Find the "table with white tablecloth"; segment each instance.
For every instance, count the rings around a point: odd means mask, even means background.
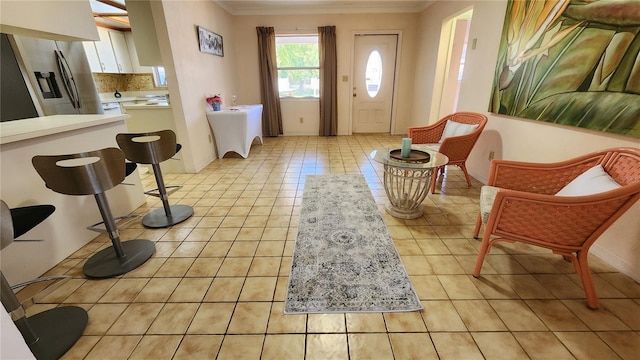
[[[262,104],[254,105],[243,105],[226,108],[220,111],[213,111],[207,112],[207,118],[213,132],[215,138],[218,155],[221,159],[228,151],[233,151],[245,158],[248,156],[253,140],[257,138],[262,144]]]

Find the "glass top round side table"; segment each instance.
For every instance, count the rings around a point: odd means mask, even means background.
[[[390,203],[386,208],[387,213],[395,217],[403,219],[414,219],[422,216],[423,212],[422,202],[428,194],[430,182],[434,169],[447,164],[449,160],[447,156],[430,149],[423,145],[412,145],[410,158],[401,158],[399,149],[376,149],[369,154],[372,159],[384,165],[384,187]]]

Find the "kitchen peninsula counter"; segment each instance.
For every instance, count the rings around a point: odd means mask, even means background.
[[[122,97],[118,98],[112,97],[105,97],[101,98],[101,103],[111,103],[113,102],[124,103],[130,102],[133,103],[140,99],[137,97],[133,97],[127,96],[129,97]]]
[[[129,110],[132,109],[136,110],[155,109],[171,109],[171,105],[168,102],[164,101],[160,101],[156,103],[148,103],[150,102],[124,105],[125,110]]]
[[[75,130],[87,128],[100,125],[123,121],[130,116],[123,114],[113,115],[91,114],[89,115],[56,115],[33,118],[4,122],[0,122],[0,145],[6,144],[18,141]]]
[[[129,118],[128,114],[97,115],[58,115],[4,122],[0,123],[0,198],[11,208],[42,204],[50,204],[56,206],[53,214],[20,239],[42,241],[15,242],[3,249],[1,253],[2,271],[11,285],[35,278],[46,272],[100,235],[90,230],[85,227],[103,220],[93,196],[74,196],[58,194],[47,187],[32,165],[32,158],[37,155],[57,155],[78,153],[118,146],[115,139],[117,134],[127,132],[125,120]],[[125,179],[131,186],[119,185],[106,192],[114,216],[130,214],[146,202],[139,174],[135,172]],[[67,265],[81,268],[84,263],[84,255]],[[94,251],[101,244],[97,244],[87,251]]]

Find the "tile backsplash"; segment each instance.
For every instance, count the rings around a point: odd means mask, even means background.
[[[166,87],[155,87],[154,85],[153,74],[149,73],[139,74],[120,74],[98,73],[93,73],[93,77],[96,84],[97,91],[100,93],[105,93],[114,92],[116,88],[120,91],[145,91],[166,89]]]

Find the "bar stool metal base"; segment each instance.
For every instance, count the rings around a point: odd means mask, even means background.
[[[170,211],[171,215],[167,215],[164,209],[159,208],[150,212],[143,217],[142,224],[147,227],[154,228],[162,228],[171,226],[180,223],[184,221],[193,215],[194,211],[192,207],[187,205],[170,205]]]
[[[86,311],[82,308],[74,306],[66,306],[52,309],[39,313],[28,318],[28,323],[38,337],[37,341],[28,345],[34,355],[39,360],[58,359],[64,355],[77,341],[81,337],[88,322],[88,316]]]
[[[83,272],[87,277],[96,278],[108,278],[126,273],[138,267],[144,263],[152,256],[155,251],[155,244],[149,240],[138,239],[121,242],[121,245],[126,255],[123,259],[119,259],[116,254],[115,249],[111,246],[100,251],[87,260],[83,268]]]

